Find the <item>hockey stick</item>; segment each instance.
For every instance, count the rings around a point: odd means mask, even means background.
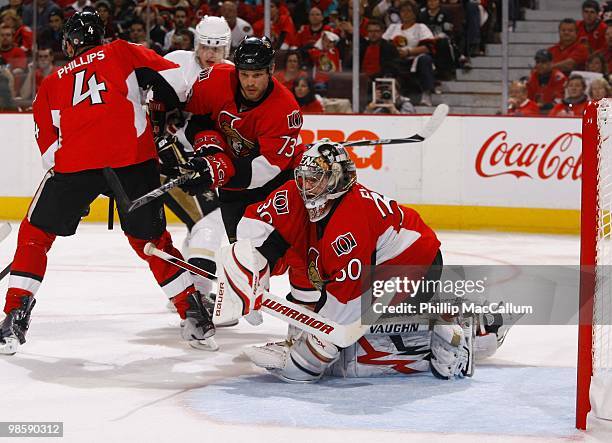
[[[341,347],[347,347],[356,342],[366,331],[369,325],[362,325],[360,319],[348,325],[340,325],[300,305],[290,302],[285,299],[265,291],[261,311],[280,319],[320,338]],[[218,280],[215,275],[156,248],[153,243],[147,243],[144,248],[144,254],[154,256],[183,269],[213,281]]]
[[[159,187],[140,197],[132,201],[128,196],[120,182],[118,177],[112,168],[104,168],[103,173],[109,186],[113,192],[118,208],[126,214],[152,201],[168,192],[172,189],[185,183],[194,177],[194,173],[188,173],[168,181]]]
[[[341,143],[346,147],[361,146],[389,145],[396,144],[418,143],[423,141],[430,137],[440,126],[446,117],[449,111],[448,105],[444,104],[440,104],[436,108],[422,130],[418,133],[406,138],[370,140],[366,140],[345,142]]]
[[[10,224],[8,223],[3,223],[0,227],[0,242],[4,240],[11,232],[12,228]],[[1,280],[8,274],[9,274],[12,263],[11,261],[1,272],[0,270],[0,280]]]

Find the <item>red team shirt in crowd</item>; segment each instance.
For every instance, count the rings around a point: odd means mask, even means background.
[[[19,47],[15,46],[8,50],[0,50],[0,56],[10,65],[11,69],[25,69],[27,64],[27,57],[25,51]]]
[[[274,191],[263,203],[257,203],[248,207],[238,227],[238,238],[249,238],[265,257],[273,256],[280,257],[274,267],[274,274],[284,271],[287,265],[295,271],[290,273],[292,288],[316,288],[317,300],[322,290],[325,302],[318,312],[327,318],[343,324],[355,321],[361,313],[360,297],[364,291],[362,276],[374,265],[419,265],[429,268],[438,252],[440,243],[435,234],[423,221],[416,211],[399,205],[395,202],[357,183],[344,195],[323,224],[310,222],[302,199],[294,181],[290,181]],[[270,246],[279,235],[284,240],[276,243],[278,250],[270,251]]]
[[[562,100],[565,94],[565,85],[567,81],[567,76],[557,69],[553,69],[550,74],[550,78],[547,84],[541,84],[539,78],[538,73],[534,70],[531,71],[530,77],[527,83],[528,97],[538,103],[553,103]]]
[[[323,31],[333,31],[331,27],[325,25],[317,31],[313,31],[310,25],[302,25],[296,36],[296,46],[301,47],[299,48],[309,45],[313,45],[321,38]]]
[[[198,80],[194,83],[191,97],[186,107],[186,111],[199,115],[209,115],[215,123],[215,128],[224,135],[230,148],[229,157],[235,159],[236,173],[224,189],[248,189],[259,188],[273,179],[281,172],[291,169],[300,158],[304,148],[298,142],[302,119],[298,104],[290,91],[279,83],[276,79],[272,78],[272,91],[260,104],[252,108],[238,109],[235,93],[238,89],[237,71],[233,65],[218,64],[201,72]],[[249,168],[248,172],[241,168]]]
[[[152,51],[142,46],[129,43],[123,40],[117,40],[109,44],[93,48],[81,54],[54,73],[44,79],[38,91],[33,107],[35,126],[35,136],[46,168],[54,167],[56,171],[65,173],[107,167],[117,168],[140,163],[157,157],[152,131],[142,104],[137,75],[139,69],[158,71],[175,89],[186,88],[186,84],[180,75],[179,66],[158,56]]]
[[[586,108],[587,102],[586,100],[583,102],[571,105],[563,103],[559,103],[554,106],[551,110],[548,115],[550,116],[573,117],[582,117]]]
[[[540,111],[538,106],[533,100],[527,99],[517,108],[509,108],[507,114],[514,116],[540,116]]]
[[[289,47],[296,46],[296,33],[294,23],[289,15],[284,15],[279,13],[278,19],[275,22],[271,23],[271,33],[272,41],[276,44],[282,33],[286,33],[282,42]],[[264,33],[264,20],[262,19],[253,24],[253,31],[255,36],[259,37],[263,37]]]
[[[574,60],[576,64],[573,70],[579,70],[583,69],[589,55],[589,49],[578,41],[564,48],[557,44],[549,48],[548,49],[553,57],[553,63],[556,64],[570,58]]]
[[[591,52],[596,52],[606,48],[607,44],[605,37],[607,26],[604,22],[600,21],[596,27],[590,32],[586,30],[583,19],[577,22],[578,36],[578,41],[589,48]]]

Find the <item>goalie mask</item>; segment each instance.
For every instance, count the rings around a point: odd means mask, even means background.
[[[195,28],[196,46],[196,53],[198,53],[201,47],[208,47],[218,49],[219,51],[223,51],[219,58],[218,62],[229,56],[231,41],[231,31],[224,17],[209,16],[205,15]]]
[[[356,181],[356,168],[347,151],[341,144],[332,142],[328,139],[324,139],[315,143],[304,153],[300,163],[294,172],[295,180],[308,212],[310,221],[314,222],[322,219],[328,214],[332,206],[333,200],[338,198],[345,194]]]

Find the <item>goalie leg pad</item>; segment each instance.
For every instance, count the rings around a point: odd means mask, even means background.
[[[260,252],[253,248],[249,240],[241,240],[230,245],[220,248],[216,255],[218,274],[218,293],[214,310],[214,324],[221,324],[236,320],[243,316],[252,324],[257,324],[261,322],[261,317],[259,313],[252,313],[258,311],[263,300],[264,291],[269,288],[270,269],[267,261]]]
[[[433,330],[431,337],[431,352],[430,369],[434,376],[441,379],[450,379],[454,377],[462,377],[468,374],[468,369],[470,365],[471,352],[462,327],[456,324],[435,324]]]

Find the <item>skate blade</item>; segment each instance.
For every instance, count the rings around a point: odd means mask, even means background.
[[[7,356],[13,355],[16,353],[19,345],[19,341],[15,338],[6,338],[5,340],[4,338],[4,343],[0,343],[0,355],[9,355]]]
[[[195,349],[208,351],[212,352],[217,351],[219,347],[214,337],[210,337],[202,340],[189,340],[188,342],[191,347]]]

